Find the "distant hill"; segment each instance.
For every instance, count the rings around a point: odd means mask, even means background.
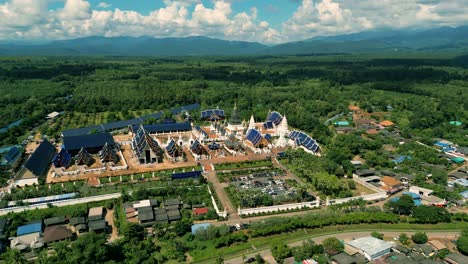
[[[181,56],[238,55],[287,55],[310,54],[343,53],[411,52],[468,52],[468,25],[455,28],[446,27],[427,30],[391,30],[369,31],[344,35],[315,37],[304,41],[286,43],[274,46],[267,46],[256,42],[230,41],[205,37],[165,38],[141,37],[90,37],[37,44],[12,43],[0,42],[0,55],[43,55],[76,56],[98,55],[103,56]]]
[[[468,26],[454,28],[446,27],[420,31],[412,30],[393,30],[371,31],[361,32],[352,34],[324,37],[317,37],[303,41],[286,43],[272,47],[263,52],[270,54],[302,54],[325,53],[367,53],[404,51],[411,52],[434,51],[451,51],[468,52]]]
[[[8,44],[0,45],[0,55],[48,55],[69,56],[92,55],[115,56],[185,56],[208,55],[239,55],[254,54],[267,47],[259,43],[239,41],[229,41],[204,37],[166,38],[138,37],[109,37],[90,37],[59,41],[54,41],[46,44],[34,45],[22,45]]]

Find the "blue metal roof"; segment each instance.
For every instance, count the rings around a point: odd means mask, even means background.
[[[176,115],[179,114],[184,111],[191,111],[200,108],[200,104],[196,103],[194,104],[188,105],[175,108],[171,110],[172,114]]]
[[[65,149],[64,145],[62,145],[62,147],[59,153],[54,156],[52,163],[53,161],[54,166],[58,168],[61,167],[68,167],[70,164],[72,157],[70,153]]]
[[[20,226],[18,227],[16,232],[17,236],[20,236],[38,232],[41,232],[42,230],[42,223],[40,222],[36,222],[38,223],[34,223],[26,225]]]
[[[82,148],[88,149],[91,148],[102,148],[106,143],[110,146],[116,145],[112,136],[109,132],[104,132],[102,133],[92,134],[86,135],[72,136],[68,136],[63,138],[63,144],[68,151],[74,151],[79,150]]]
[[[421,199],[421,196],[419,194],[411,192],[403,192],[403,195],[408,195],[412,197],[414,199]]]
[[[411,156],[405,155],[401,155],[392,160],[392,162],[396,163],[397,164],[403,163],[406,160],[411,160],[412,158]]]
[[[143,127],[147,132],[152,134],[159,133],[177,132],[180,131],[188,131],[192,130],[191,124],[187,122],[183,122],[185,123],[172,123],[162,124],[144,125]],[[140,126],[134,126],[132,127],[133,131],[137,131],[139,127]]]
[[[283,118],[281,114],[275,111],[269,113],[267,118],[267,122],[270,121],[277,126],[280,124]]]
[[[320,148],[317,142],[312,138],[306,134],[302,132],[298,131],[292,131],[289,136],[290,138],[294,140],[295,144],[298,146],[302,146],[309,150],[310,150],[316,153],[317,152],[321,149]]]
[[[24,166],[36,176],[41,176],[45,173],[49,166],[56,152],[55,148],[48,140],[44,139],[31,156],[25,164]]]
[[[196,224],[192,225],[191,230],[192,234],[194,234],[201,229],[206,229],[211,226],[213,225],[209,223],[202,223],[200,224]]]
[[[22,120],[18,120],[0,129],[0,133],[2,133],[6,132],[11,128],[18,126],[24,121]]]
[[[225,119],[225,114],[224,110],[220,109],[208,109],[201,112],[201,120],[208,120],[213,121]]]
[[[460,194],[464,199],[468,199],[468,190],[466,190],[460,193]]]
[[[203,171],[188,171],[190,172],[186,172],[176,173],[172,174],[172,179],[180,179],[193,178],[197,178],[201,176],[202,172]]]
[[[102,125],[97,125],[93,126],[87,127],[82,128],[72,129],[62,131],[62,136],[65,137],[70,136],[74,136],[85,135],[90,133],[93,131],[95,131],[99,133],[104,131]]]
[[[155,113],[127,120],[113,122],[105,124],[98,125],[82,128],[65,130],[61,133],[63,137],[68,136],[73,136],[84,135],[88,134],[93,131],[101,132],[111,130],[122,129],[127,127],[136,125],[141,124],[147,120],[151,118],[158,119],[162,118],[165,113],[161,111]],[[197,103],[189,105],[179,107],[171,110],[172,114],[177,114],[183,111],[188,111],[199,108],[201,106]]]
[[[7,162],[11,164],[12,163],[16,161],[19,157],[21,153],[17,147],[12,147],[7,153],[4,157],[4,158]]]
[[[257,147],[260,143],[263,138],[258,130],[254,129],[250,129],[247,131],[246,138],[246,139],[250,141],[253,145],[253,146]]]

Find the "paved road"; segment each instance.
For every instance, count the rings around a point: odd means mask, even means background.
[[[336,234],[332,234],[314,237],[310,237],[314,242],[318,244],[322,243],[324,239],[331,237],[335,237],[346,242],[355,239],[362,237],[370,236],[371,231],[354,232],[349,232],[343,231],[342,233]],[[426,232],[429,239],[448,239],[452,240],[458,238],[459,232],[457,231],[435,231],[431,232]],[[245,258],[255,257],[258,253],[263,257],[268,257],[268,263],[276,263],[276,261],[271,261],[271,253],[270,249],[265,249],[253,253],[245,254]],[[402,233],[405,233],[410,236],[416,232],[406,231],[378,231],[383,233],[385,237],[394,237],[398,236]],[[224,264],[242,264],[243,260],[242,256],[238,257],[225,260]],[[293,247],[302,245],[303,242],[307,240],[306,239],[295,242],[289,243],[288,246]],[[209,261],[204,263],[210,263]]]

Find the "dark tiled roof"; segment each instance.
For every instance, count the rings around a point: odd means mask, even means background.
[[[43,235],[44,243],[48,243],[62,240],[67,239],[72,237],[72,232],[67,227],[63,226],[50,226],[52,227],[47,227],[44,231]]]
[[[89,230],[92,231],[104,230],[107,226],[107,224],[105,220],[99,220],[97,221],[93,221],[89,222]]]
[[[105,132],[101,133],[88,135],[72,136],[68,136],[63,138],[63,144],[68,151],[76,151],[82,148],[86,149],[95,148],[102,148],[106,143],[110,146],[115,145],[114,139],[110,133]]]
[[[55,147],[48,141],[44,139],[43,141],[34,152],[25,164],[25,168],[32,172],[35,176],[42,176],[46,171],[51,163],[56,151]]]
[[[70,219],[70,224],[74,226],[77,225],[81,224],[85,224],[86,222],[86,218],[84,217],[75,217]]]
[[[44,224],[45,226],[49,226],[54,225],[61,224],[65,223],[65,217],[63,216],[58,216],[56,217],[55,217],[44,219]]]

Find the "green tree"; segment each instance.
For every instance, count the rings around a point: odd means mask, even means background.
[[[134,240],[135,241],[139,241],[143,240],[145,235],[145,231],[143,227],[140,225],[136,223],[128,223],[123,229],[123,234],[125,238],[126,241]]]
[[[419,244],[423,244],[427,242],[428,241],[428,237],[427,237],[426,233],[420,232],[416,232],[413,236],[412,234],[412,239],[414,243]]]
[[[260,254],[258,254],[255,256],[256,262],[258,264],[264,264],[265,262],[265,261]]]
[[[24,256],[19,250],[8,248],[6,252],[2,255],[2,260],[3,258],[6,262],[7,263],[24,264],[28,263]]]
[[[415,207],[413,210],[413,217],[415,217],[419,223],[433,223],[433,224],[441,222],[450,222],[451,220],[451,216],[447,209],[433,206],[429,206],[421,205],[422,206]]]
[[[376,231],[373,231],[371,234],[371,236],[378,239],[383,240],[383,234]]]
[[[437,169],[433,169],[432,172],[432,179],[434,183],[445,186],[447,185],[447,180],[448,176],[446,172],[443,170]]]
[[[414,207],[414,203],[412,197],[408,195],[402,195],[397,201],[393,201],[391,200],[385,205],[395,213],[400,214],[407,215],[411,214],[412,210]]]
[[[278,263],[283,263],[284,259],[285,259],[292,256],[292,253],[290,248],[282,241],[278,241],[276,244],[275,242],[273,246],[271,249],[272,254],[275,259]]]
[[[463,231],[457,241],[457,247],[460,252],[465,255],[468,255],[468,229],[467,229]]]
[[[334,255],[339,253],[343,251],[344,249],[344,245],[341,241],[334,237],[330,237],[330,238],[325,239],[322,244],[325,251],[326,252],[330,255]]]
[[[404,245],[408,245],[409,243],[409,238],[407,234],[405,233],[401,233],[398,238],[400,243],[402,243]]]

